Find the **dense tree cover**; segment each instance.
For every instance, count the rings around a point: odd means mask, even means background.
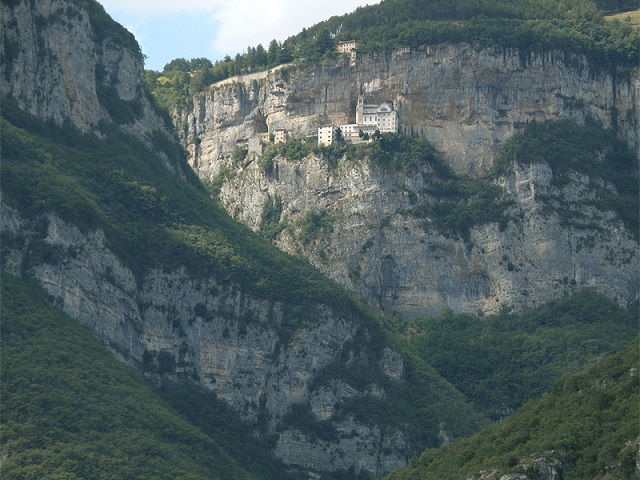
[[[638,2],[634,0],[595,0],[597,7],[607,13],[614,12],[618,12],[631,11],[638,8]]]
[[[569,372],[578,371],[601,356],[616,352],[637,335],[637,319],[632,311],[624,310],[609,299],[587,290],[571,297],[555,300],[544,306],[520,314],[506,313],[485,317],[447,312],[436,318],[423,319],[410,324],[399,322],[396,327],[406,346],[413,352],[433,367],[473,402],[484,413],[496,420],[516,410],[528,400],[541,396],[561,376]]]
[[[505,474],[521,474],[525,472],[525,466],[542,457],[560,460],[563,466],[560,478],[570,478],[576,480],[590,480],[598,478],[625,480],[636,477],[637,436],[640,429],[640,418],[638,407],[640,401],[639,362],[640,343],[637,338],[621,353],[606,358],[584,372],[571,374],[556,382],[550,392],[538,400],[527,404],[517,413],[503,422],[488,428],[471,438],[460,440],[439,450],[428,450],[408,467],[394,472],[388,479],[463,480],[484,471],[497,470],[496,479]]]
[[[254,477],[245,470],[209,436],[170,407],[157,391],[129,368],[119,362],[84,328],[45,302],[44,291],[3,273],[1,285],[2,348],[0,385],[2,401],[0,428],[3,479],[35,480],[44,479],[120,479],[135,478],[172,479],[181,478],[204,479],[246,479],[267,477]],[[242,457],[243,466],[255,467],[246,458]]]
[[[438,41],[470,41],[481,40],[483,35],[497,45],[536,48],[538,45],[515,44],[509,36],[500,36],[500,27],[517,32],[526,37],[532,26],[529,21],[551,22],[540,24],[548,29],[554,25],[559,25],[568,39],[573,36],[572,30],[581,28],[592,29],[596,26],[606,26],[602,19],[603,13],[598,7],[609,9],[618,1],[604,1],[597,4],[591,0],[527,0],[520,2],[511,2],[507,0],[490,0],[486,1],[472,0],[387,0],[374,5],[359,8],[353,13],[338,17],[334,17],[311,28],[309,32],[327,29],[341,39],[354,38],[376,48],[401,45],[396,39],[406,25],[423,25],[427,31],[433,26],[458,33],[449,39],[445,33]],[[548,47],[563,49],[572,46],[556,34],[549,36]],[[616,35],[619,26],[602,30],[603,41],[609,35]],[[300,40],[302,33],[288,40],[294,45]],[[472,27],[464,38],[459,37],[462,30],[466,30]],[[504,20],[512,20],[515,28],[505,24]],[[540,28],[539,36],[544,37],[544,28]],[[454,29],[456,25],[464,28],[460,30]],[[625,35],[630,35],[631,31],[625,31]],[[480,22],[475,28],[473,22]],[[636,4],[629,9],[637,8]]]
[[[341,16],[337,16],[318,24],[313,28],[327,28],[333,32],[338,25],[349,32],[362,31],[373,26],[392,25],[401,24],[410,20],[464,21],[480,17],[488,18],[541,19],[549,19],[567,16],[584,19],[598,18],[599,12],[595,3],[590,0],[526,0],[516,3],[503,0],[385,0],[377,4],[358,8],[355,12]]]
[[[215,82],[233,76],[262,70],[294,61],[302,65],[316,62],[327,57],[335,56],[335,45],[338,40],[357,40],[361,42],[360,52],[388,50],[400,47],[418,47],[448,42],[466,42],[482,46],[515,47],[527,52],[555,49],[585,54],[591,59],[594,67],[608,69],[620,64],[635,67],[639,59],[637,46],[640,42],[640,32],[620,21],[606,22],[603,16],[605,12],[637,9],[638,5],[631,0],[527,0],[516,2],[505,0],[385,0],[378,4],[361,7],[352,13],[330,18],[280,42],[272,39],[267,50],[261,45],[248,47],[246,51],[219,61],[199,64],[198,59],[187,61],[180,58],[167,64],[162,72],[147,72],[146,87],[164,108],[171,109],[182,100]]]
[[[213,63],[205,58],[196,58],[189,60],[182,58],[175,59],[165,65],[162,72],[151,70],[146,70],[144,80],[145,89],[153,95],[159,105],[170,112],[175,105],[180,105],[194,94],[205,89],[215,82],[237,75],[255,72],[291,62],[293,58],[290,48],[273,39],[267,51],[260,43],[257,47],[248,47],[246,52],[237,54],[234,59],[228,56],[221,60],[217,60]]]
[[[387,132],[383,133],[377,132],[373,134],[375,141],[368,143],[357,145],[356,150],[359,156],[368,156],[374,162],[384,167],[407,175],[418,171],[420,167],[428,164],[433,170],[436,176],[444,178],[452,178],[454,175],[434,147],[425,138],[413,138],[406,135]]]

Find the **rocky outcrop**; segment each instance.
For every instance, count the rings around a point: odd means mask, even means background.
[[[100,122],[115,122],[150,146],[154,135],[157,131],[173,139],[172,134],[143,93],[141,81],[144,67],[143,57],[133,36],[121,26],[112,21],[98,3],[84,5],[72,0],[31,2],[27,0],[0,3],[0,25],[3,33],[1,75],[3,79],[0,83],[2,96],[13,98],[19,107],[38,117],[60,124],[67,120],[84,132],[97,132]]]
[[[36,219],[24,219],[14,210],[2,204],[0,211],[0,227],[3,233],[2,272],[36,280],[44,289],[52,302],[89,329],[120,359],[152,379],[195,382],[225,400],[248,422],[264,433],[278,434],[275,453],[287,464],[313,473],[349,469],[380,475],[407,464],[418,446],[402,424],[361,422],[341,406],[353,399],[368,399],[392,402],[395,394],[385,389],[384,384],[374,382],[358,387],[343,379],[326,375],[327,368],[364,368],[390,385],[406,383],[404,358],[392,346],[373,341],[365,319],[358,315],[341,314],[324,305],[312,305],[303,313],[292,313],[294,306],[249,295],[239,285],[210,278],[194,278],[183,270],[172,271],[150,270],[139,279],[110,251],[102,231],[84,233],[53,215]],[[331,435],[319,435],[296,420],[296,415],[323,426]]]
[[[289,67],[254,78],[237,77],[236,82],[226,81],[195,97],[185,108],[175,114],[176,125],[190,156],[190,163],[202,178],[214,176],[237,142],[258,133],[284,128],[296,139],[317,134],[317,126],[331,123],[338,125],[354,121],[356,103],[361,94],[367,102],[393,101],[399,113],[400,132],[424,136],[442,152],[452,167],[459,173],[479,174],[487,170],[503,143],[528,122],[569,118],[581,122],[588,116],[615,130],[637,151],[640,143],[637,102],[640,98],[640,80],[628,71],[611,73],[591,65],[585,57],[567,52],[526,52],[508,48],[476,48],[467,44],[445,44],[358,56],[356,67],[351,67],[348,55],[304,69]]]
[[[496,313],[506,307],[518,309],[535,306],[583,288],[592,288],[626,305],[638,299],[640,269],[637,239],[614,214],[596,200],[613,186],[576,173],[566,185],[558,186],[547,164],[515,165],[513,172],[497,181],[506,207],[503,221],[472,226],[468,239],[439,229],[437,224],[412,213],[435,200],[425,193],[433,175],[429,167],[409,176],[385,169],[368,160],[356,161],[341,160],[336,168],[323,159],[313,156],[299,162],[276,156],[272,174],[265,174],[257,158],[249,156],[247,162],[229,173],[220,194],[225,209],[255,230],[260,230],[264,205],[276,199],[283,205],[279,223],[289,226],[278,236],[277,243],[284,251],[305,256],[318,268],[386,314],[398,313],[410,318],[439,312],[445,309],[475,313]],[[307,215],[322,212],[327,224],[310,239],[299,234]],[[489,208],[504,208],[492,204]]]
[[[540,457],[533,457],[511,469],[515,471],[519,471],[519,473],[501,473],[498,469],[484,472],[472,477],[466,480],[559,480],[563,478],[563,472],[565,469],[563,462],[567,462],[566,454],[559,451],[551,451]]]

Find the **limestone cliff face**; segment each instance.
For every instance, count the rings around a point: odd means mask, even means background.
[[[232,151],[237,141],[251,137],[255,133],[285,128],[295,139],[317,134],[317,127],[329,123],[340,124],[353,122],[358,95],[364,95],[367,102],[393,101],[399,113],[400,131],[408,134],[423,135],[442,152],[456,172],[476,174],[485,171],[504,142],[528,122],[568,118],[580,121],[587,117],[595,118],[605,126],[613,128],[637,150],[640,143],[637,105],[640,98],[640,80],[626,71],[613,75],[594,67],[582,56],[562,52],[528,53],[506,48],[475,48],[468,44],[444,45],[358,56],[355,68],[351,66],[347,55],[303,70],[289,67],[272,72],[224,82],[195,97],[193,101],[175,115],[176,124],[190,155],[190,162],[201,177],[209,177],[217,173],[226,156]]]
[[[512,203],[505,213],[506,222],[501,226],[495,223],[473,226],[468,240],[439,230],[437,226],[408,212],[433,200],[423,193],[431,178],[428,166],[421,174],[408,176],[380,168],[368,161],[356,162],[343,161],[334,169],[322,158],[310,157],[300,162],[276,157],[272,175],[263,174],[258,159],[250,156],[246,164],[237,168],[221,189],[221,198],[226,209],[255,230],[259,230],[264,204],[276,198],[282,202],[281,223],[290,226],[279,235],[277,242],[283,250],[305,256],[318,268],[387,314],[399,313],[408,317],[437,313],[447,307],[456,311],[496,313],[504,306],[519,309],[535,306],[583,288],[593,288],[625,305],[638,299],[640,269],[637,240],[614,214],[589,203],[611,186],[594,182],[584,175],[573,174],[569,183],[561,187],[554,185],[552,170],[546,164],[516,165],[513,172],[499,181],[505,199]],[[306,214],[325,212],[328,225],[318,230],[315,238],[301,239],[300,232]]]
[[[195,382],[212,391],[227,402],[247,421],[279,436],[275,452],[285,463],[315,472],[353,468],[380,475],[405,465],[417,446],[400,425],[365,424],[340,411],[339,403],[358,398],[384,398],[388,394],[382,386],[373,383],[359,389],[342,380],[318,381],[317,376],[331,364],[369,363],[368,367],[393,383],[405,381],[404,358],[392,347],[370,344],[368,330],[357,317],[341,315],[321,304],[309,308],[305,321],[295,328],[285,325],[291,319],[290,310],[294,306],[254,297],[245,293],[239,285],[218,282],[215,278],[192,278],[183,270],[169,272],[152,270],[139,280],[109,249],[101,231],[85,233],[53,216],[37,219],[22,218],[16,211],[2,204],[0,211],[0,226],[3,232],[2,271],[38,281],[56,305],[89,329],[120,359],[152,378]],[[302,406],[317,422],[327,422],[336,433],[333,439],[318,438],[285,419],[294,406]]]
[[[567,53],[524,54],[515,50],[489,48],[478,51],[467,45],[443,45],[420,50],[361,56],[353,69],[344,58],[303,71],[285,69],[215,86],[197,97],[179,118],[181,134],[189,150],[191,165],[203,177],[213,176],[225,166],[225,182],[219,196],[230,215],[259,231],[264,204],[275,199],[282,202],[281,223],[291,226],[276,239],[281,249],[307,257],[315,266],[383,312],[414,317],[450,308],[456,311],[496,313],[504,306],[519,309],[537,305],[580,288],[593,288],[625,304],[638,299],[638,240],[611,213],[583,203],[612,186],[598,185],[577,173],[565,187],[554,186],[553,173],[544,163],[517,167],[499,182],[506,201],[513,202],[504,225],[488,224],[475,226],[467,240],[445,232],[406,211],[430,201],[423,193],[433,175],[428,167],[409,176],[383,169],[368,162],[341,161],[337,168],[320,158],[309,157],[300,162],[275,157],[273,170],[266,174],[252,155],[241,165],[232,164],[228,155],[238,141],[256,133],[285,127],[295,139],[313,134],[319,124],[350,122],[359,93],[372,101],[392,99],[398,108],[402,131],[425,135],[459,173],[480,173],[486,169],[504,142],[531,120],[597,118],[603,125],[612,127],[633,146],[638,146],[637,109],[638,79],[627,73],[615,76],[591,68],[585,58]],[[306,214],[326,214],[331,224],[310,241],[299,241],[299,227]],[[576,220],[566,222],[566,211]]]
[[[90,12],[85,6],[74,0],[40,0],[36,2],[19,0],[0,3],[0,24],[3,31],[1,77],[1,94],[13,98],[21,108],[39,117],[60,124],[67,120],[84,132],[97,130],[99,122],[114,120],[149,145],[154,132],[170,133],[164,122],[151,106],[143,93],[141,83],[144,65],[143,58],[133,37],[122,27],[110,20],[96,3]],[[128,110],[128,114],[114,119],[114,106]]]

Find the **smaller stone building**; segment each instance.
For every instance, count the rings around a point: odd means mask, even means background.
[[[357,49],[360,44],[361,43],[354,40],[349,40],[347,41],[343,41],[337,42],[336,47],[336,51],[339,53],[349,53]]]
[[[258,136],[255,136],[248,139],[248,154],[254,153],[258,155],[258,156],[262,156],[263,152],[263,143],[262,139]]]
[[[280,143],[286,144],[288,141],[288,132],[284,129],[276,129],[274,133],[274,140],[273,140],[275,144]]]

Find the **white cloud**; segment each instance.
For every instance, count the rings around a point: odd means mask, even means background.
[[[145,19],[145,23],[150,24],[154,22],[154,17],[165,17],[182,13],[196,13],[200,12],[204,15],[210,15],[212,26],[212,39],[210,43],[213,52],[219,55],[229,54],[234,55],[245,50],[247,46],[255,46],[260,42],[266,47],[273,38],[281,41],[307,27],[336,15],[340,15],[354,10],[360,5],[378,3],[378,0],[326,0],[312,4],[298,0],[121,0],[99,0],[108,12],[119,12]]]
[[[219,8],[213,13],[213,17],[220,26],[216,37],[213,42],[214,51],[229,53],[241,51],[250,45],[254,46],[261,42],[265,47],[272,39],[283,40],[289,36],[297,33],[304,27],[309,27],[332,16],[347,13],[366,3],[377,3],[376,1],[350,0],[325,0],[312,5],[298,0],[274,0],[270,1],[242,0],[238,0],[231,2],[219,2]]]
[[[213,17],[219,24],[219,30],[213,42],[214,51],[229,53],[241,51],[250,45],[254,46],[261,42],[265,47],[273,39],[284,40],[291,35],[298,33],[303,27],[307,27],[333,16],[351,12],[361,5],[368,3],[377,3],[376,1],[350,0],[326,0],[322,2],[307,3],[296,0],[259,1],[251,0],[238,0],[234,2],[221,2],[219,9],[214,12]]]

